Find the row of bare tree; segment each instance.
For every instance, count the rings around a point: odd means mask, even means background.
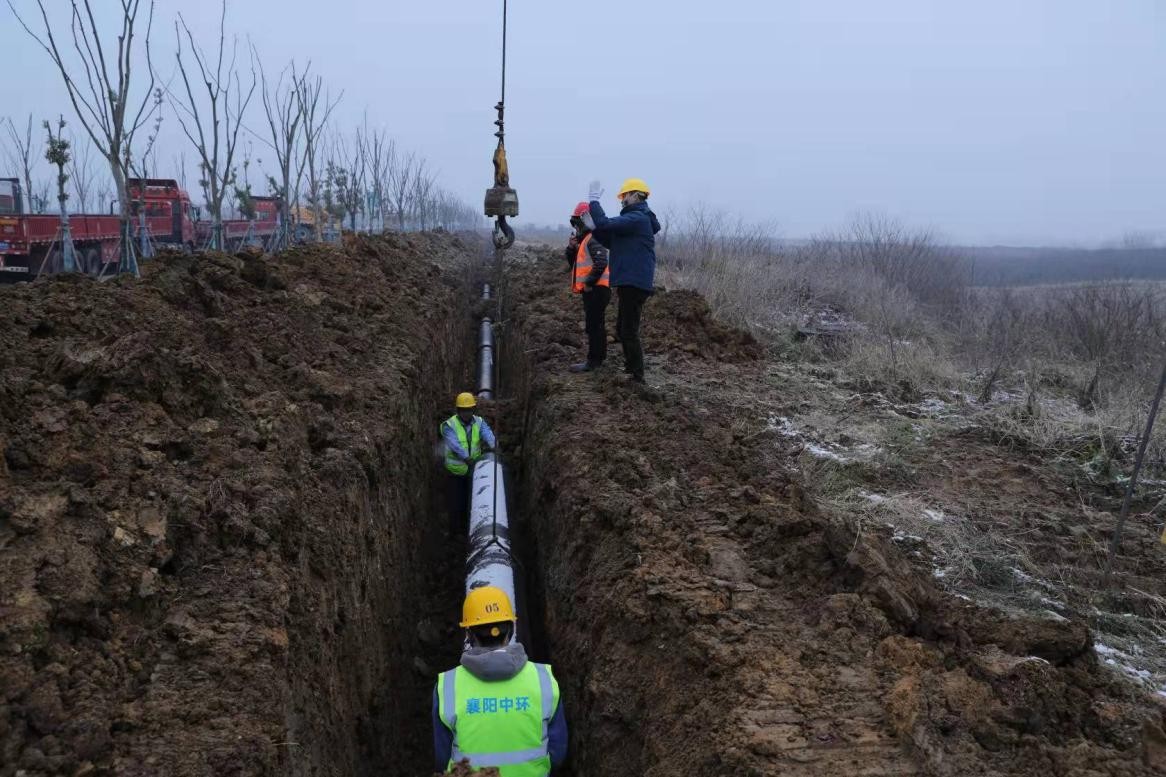
[[[15,0],[6,0],[19,25],[44,49],[62,78],[85,143],[74,138],[66,175],[75,208],[85,211],[116,201],[123,220],[123,254],[127,251],[131,208],[126,181],[136,177],[175,177],[185,184],[185,169],[159,176],[156,147],[163,116],[172,114],[194,153],[207,218],[212,221],[215,247],[222,245],[222,221],[230,206],[247,216],[253,194],[247,171],[251,161],[245,146],[254,138],[275,156],[275,170],[266,175],[269,193],[282,202],[283,243],[307,232],[321,240],[328,223],[347,221],[350,229],[473,228],[481,224],[477,212],[438,186],[436,174],[421,156],[400,150],[384,130],[370,129],[366,120],[350,137],[334,126],[333,114],[343,95],[330,93],[310,64],[292,63],[270,78],[254,46],[241,53],[239,37],[228,33],[228,0],[222,0],[216,39],[199,41],[180,12],[174,22],[175,47],[172,70],[165,72],[154,61],[155,7],[153,0],[121,0],[116,29],[105,29],[91,0],[70,0],[60,3],[34,0],[34,13],[22,13]],[[39,212],[47,210],[51,185],[33,179],[40,153],[31,116],[24,127],[10,118],[3,123],[6,163],[19,172],[30,206]],[[93,150],[107,163],[109,186],[93,171]],[[256,102],[262,106],[262,120],[251,116]],[[61,9],[69,14],[66,34]]]

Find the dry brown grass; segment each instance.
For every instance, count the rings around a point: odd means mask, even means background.
[[[1108,283],[1016,289],[974,289],[968,264],[925,231],[911,231],[888,219],[861,215],[848,228],[798,246],[782,246],[767,228],[733,221],[720,214],[695,209],[682,218],[669,218],[659,248],[662,283],[702,291],[718,316],[779,344],[789,345],[801,324],[822,310],[837,311],[862,325],[827,349],[856,387],[904,398],[959,389],[991,408],[982,420],[998,438],[1055,455],[1080,458],[1100,476],[1119,473],[1131,440],[1141,430],[1166,338],[1166,286],[1152,283]],[[1158,469],[1166,468],[1166,424],[1162,424],[1152,443],[1150,465]]]

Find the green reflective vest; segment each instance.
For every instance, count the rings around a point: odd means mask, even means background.
[[[461,666],[439,675],[437,687],[439,714],[442,721],[453,733],[453,749],[449,768],[467,757],[474,768],[498,767],[503,777],[547,777],[551,768],[548,732],[549,725],[559,702],[559,687],[549,666],[528,661],[519,673],[507,681],[483,681]]]
[[[481,457],[481,423],[478,417],[474,416],[471,426],[469,439],[467,439],[466,429],[456,414],[445,421],[440,431],[443,436],[445,427],[453,429],[462,448],[469,452],[471,461],[476,460]],[[454,475],[466,475],[469,470],[468,465],[454,454],[455,453],[447,447],[445,458],[445,468]]]

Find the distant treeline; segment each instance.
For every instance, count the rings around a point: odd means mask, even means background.
[[[1166,280],[1166,248],[1112,248],[1087,250],[1081,249],[989,247],[974,247],[958,249],[973,262],[973,284],[979,286],[1013,286],[1074,283],[1120,279],[1125,280]]]

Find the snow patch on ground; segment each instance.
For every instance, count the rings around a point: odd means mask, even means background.
[[[850,459],[835,451],[816,443],[811,442],[806,444],[805,451],[818,458],[832,460],[841,463],[848,463]]]
[[[1153,674],[1147,670],[1137,668],[1130,663],[1133,657],[1119,649],[1097,642],[1094,646],[1094,650],[1101,658],[1104,663],[1121,672],[1127,676],[1142,682],[1147,682],[1151,680]]]
[[[799,433],[789,418],[785,417],[769,417],[768,422],[769,428],[774,430],[783,437],[794,438],[798,437]]]

